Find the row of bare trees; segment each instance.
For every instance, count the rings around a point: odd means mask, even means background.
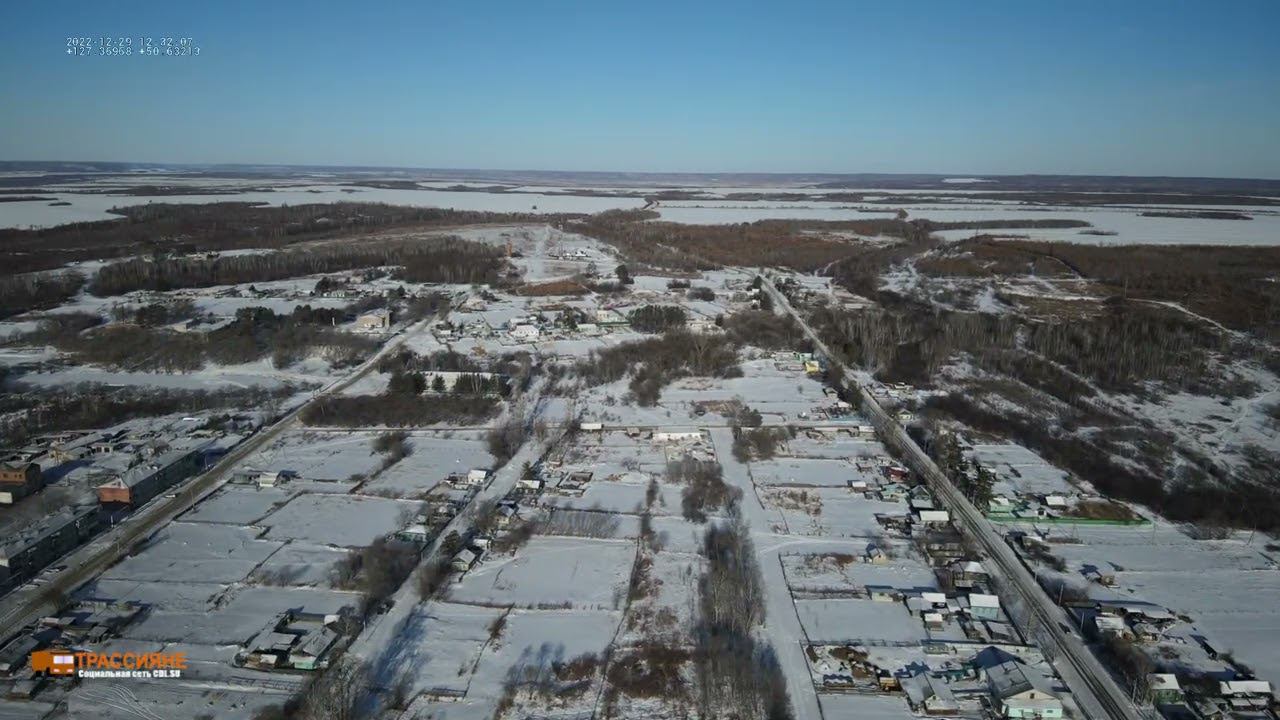
[[[398,277],[411,282],[471,283],[491,283],[498,280],[503,261],[501,252],[495,247],[451,237],[430,237],[414,240],[339,244],[211,258],[185,257],[151,259],[139,258],[109,264],[100,269],[91,282],[89,290],[99,296],[118,295],[137,290],[165,291],[177,289],[264,282],[303,276],[385,266],[399,267]]]
[[[792,713],[784,676],[773,648],[755,638],[765,620],[765,608],[763,581],[754,548],[745,525],[736,519],[728,523],[710,525],[704,534],[703,552],[707,560],[707,570],[700,582],[700,623],[696,630],[698,679],[701,692],[701,715],[705,718],[763,718],[769,720],[790,720]]]

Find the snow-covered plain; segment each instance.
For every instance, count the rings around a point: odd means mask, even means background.
[[[1087,207],[1019,204],[1015,197],[1009,200],[965,201],[965,189],[918,192],[870,188],[843,192],[875,192],[880,200],[891,200],[896,195],[922,194],[948,199],[939,203],[859,204],[821,199],[826,191],[809,188],[730,188],[709,186],[689,189],[704,194],[700,199],[663,201],[656,207],[663,220],[691,224],[739,223],[770,219],[853,220],[894,217],[901,208],[912,218],[946,222],[1000,219],[1079,219],[1113,235],[1082,234],[1079,229],[1036,229],[1000,231],[1040,239],[1102,244],[1192,244],[1271,245],[1280,243],[1280,211],[1256,207],[1159,205]],[[88,193],[125,185],[114,179],[101,184],[58,186],[31,193],[48,200],[0,203],[0,227],[47,227],[64,223],[116,219],[111,208],[150,203],[203,203],[233,201],[259,203],[273,206],[341,202],[374,202],[398,205],[501,212],[544,213],[596,213],[613,209],[636,209],[646,204],[641,197],[567,195],[583,189],[569,186],[519,186],[519,192],[462,191],[443,189],[459,183],[433,182],[419,189],[387,189],[320,183],[282,183],[268,191],[269,183],[223,181],[228,189],[249,188],[246,192],[231,194],[140,196]],[[1155,209],[1225,209],[1252,216],[1250,221],[1144,217],[1139,213]],[[778,201],[730,198],[731,193],[784,193],[807,196],[811,199]],[[159,176],[146,181],[169,185],[216,185],[211,181]],[[973,231],[956,229],[943,234],[948,239],[968,237]],[[661,192],[660,188],[625,188],[626,193]],[[464,183],[472,188],[506,184]],[[52,206],[51,202],[70,202],[64,206]]]

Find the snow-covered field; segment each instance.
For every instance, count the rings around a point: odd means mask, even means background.
[[[467,574],[460,586],[452,588],[450,600],[500,606],[582,608],[592,610],[614,610],[620,607],[619,591],[624,589],[636,545],[630,541],[550,537],[537,537],[512,558],[496,559],[482,564]]]
[[[1156,205],[1136,207],[1023,206],[1014,201],[988,200],[965,202],[965,190],[931,190],[923,194],[956,201],[894,205],[839,202],[821,199],[822,191],[809,188],[724,188],[712,186],[691,189],[706,193],[705,199],[664,201],[657,208],[663,220],[691,224],[725,224],[771,219],[854,220],[894,217],[901,207],[912,218],[944,222],[1047,217],[1084,220],[1110,236],[1081,234],[1078,229],[1039,229],[1007,231],[1036,238],[1105,244],[1280,244],[1280,214],[1273,209],[1246,207],[1211,208],[1242,212],[1254,218],[1248,221],[1145,217],[1139,213],[1155,209],[1211,209],[1203,206]],[[313,184],[284,183],[270,191],[256,190],[228,195],[170,195],[153,197],[87,193],[82,190],[117,187],[136,182],[113,179],[97,184],[57,187],[31,193],[50,200],[14,202],[0,205],[0,227],[45,227],[65,223],[118,218],[109,209],[151,202],[179,203],[254,202],[273,206],[339,202],[374,202],[411,206],[522,213],[595,213],[607,210],[640,208],[646,201],[636,197],[603,197],[563,194],[578,189],[565,186],[522,186],[519,193],[446,190],[455,183],[433,182],[420,189],[390,189],[344,186],[320,182]],[[530,269],[529,279],[568,274],[560,271],[575,264],[543,259]],[[734,193],[792,193],[809,196],[813,199],[779,201],[728,199]],[[218,182],[158,175],[147,183],[214,185]],[[875,192],[885,200],[910,192],[869,188],[858,192]],[[972,230],[944,231],[948,240],[970,236]],[[657,188],[627,188],[631,192],[659,192]],[[227,180],[227,187],[244,187],[247,183]],[[70,202],[65,206],[51,206],[50,202]]]

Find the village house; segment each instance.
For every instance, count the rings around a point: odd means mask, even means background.
[[[923,525],[944,525],[949,523],[950,519],[948,511],[942,510],[934,510],[927,509],[916,511],[916,518],[917,522]]]
[[[603,326],[608,326],[625,325],[628,321],[621,313],[611,309],[603,308],[596,310],[595,315],[596,324]]]
[[[363,314],[358,317],[356,323],[359,330],[367,332],[380,332],[385,331],[390,328],[392,318],[390,310],[384,309],[376,309]]]
[[[286,610],[246,643],[236,657],[237,662],[247,667],[262,670],[291,669],[313,671],[327,667],[329,658],[339,641],[338,623],[341,615],[319,615],[296,610]]]
[[[1038,670],[1016,660],[1009,660],[987,670],[988,687],[994,704],[1002,717],[1026,719],[1059,718],[1063,717],[1063,705],[1046,676]]]
[[[981,563],[974,560],[962,560],[952,563],[949,567],[951,583],[954,587],[964,589],[972,588],[978,584],[987,582],[989,577]]]
[[[593,475],[592,471],[579,470],[565,473],[557,484],[556,489],[558,492],[566,494],[582,494],[592,479]]]
[[[467,488],[480,486],[484,484],[489,475],[489,471],[485,469],[471,469],[466,474],[455,472],[450,474],[446,480],[449,485],[460,488]]]
[[[959,706],[951,689],[942,679],[934,677],[928,673],[920,673],[901,681],[901,686],[912,708],[918,711],[922,711],[927,715],[954,715],[959,713]]]
[[[534,325],[528,324],[521,324],[514,327],[510,330],[509,334],[512,339],[523,342],[530,342],[535,341],[540,337],[540,329]]]
[[[450,565],[451,570],[461,573],[466,572],[479,560],[480,553],[475,549],[468,547],[461,550],[452,558]]]
[[[43,482],[41,468],[38,464],[29,462],[21,463],[6,463],[0,463],[0,504],[9,505],[40,490],[43,486]]]
[[[498,505],[495,511],[493,522],[494,529],[499,530],[507,530],[518,519],[519,507],[516,503],[509,502],[505,502]]]
[[[700,430],[692,431],[676,431],[654,432],[651,439],[656,443],[674,443],[699,441],[704,437]]]

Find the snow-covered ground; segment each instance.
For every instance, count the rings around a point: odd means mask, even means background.
[[[663,220],[692,224],[715,224],[749,222],[768,219],[851,220],[894,217],[901,207],[912,218],[943,222],[1047,217],[1084,220],[1099,230],[1116,234],[1104,236],[1080,233],[1079,229],[1007,230],[1037,238],[1101,244],[1280,244],[1280,213],[1268,208],[1161,205],[1096,207],[1021,205],[1015,200],[965,201],[965,190],[933,190],[916,193],[948,200],[941,203],[865,204],[822,199],[823,191],[800,188],[725,188],[710,186],[693,189],[704,194],[700,199],[663,201],[657,208]],[[0,203],[0,227],[45,227],[65,223],[119,218],[108,211],[113,208],[155,202],[175,203],[252,202],[275,206],[338,202],[377,202],[397,205],[527,213],[588,213],[642,207],[646,201],[637,197],[604,197],[564,194],[577,189],[566,186],[523,186],[518,193],[444,190],[455,183],[433,182],[420,189],[386,189],[326,184],[279,183],[272,191],[254,190],[227,195],[171,195],[150,197],[75,192],[136,183],[110,179],[100,184],[61,186],[31,193],[47,200]],[[1143,217],[1140,212],[1169,209],[1222,209],[1251,215],[1250,221]],[[802,200],[746,200],[727,197],[732,193],[790,193],[810,196]],[[159,176],[146,181],[157,184],[217,185],[212,180]],[[912,192],[868,188],[857,192],[874,192],[885,200]],[[263,188],[274,183],[247,183],[227,180],[226,186]],[[945,231],[947,239],[967,237],[974,231]],[[534,269],[530,279],[557,274]],[[627,188],[628,192],[659,192],[658,188]],[[560,261],[541,260],[554,266],[565,267]],[[67,202],[71,205],[55,206],[50,202]]]

